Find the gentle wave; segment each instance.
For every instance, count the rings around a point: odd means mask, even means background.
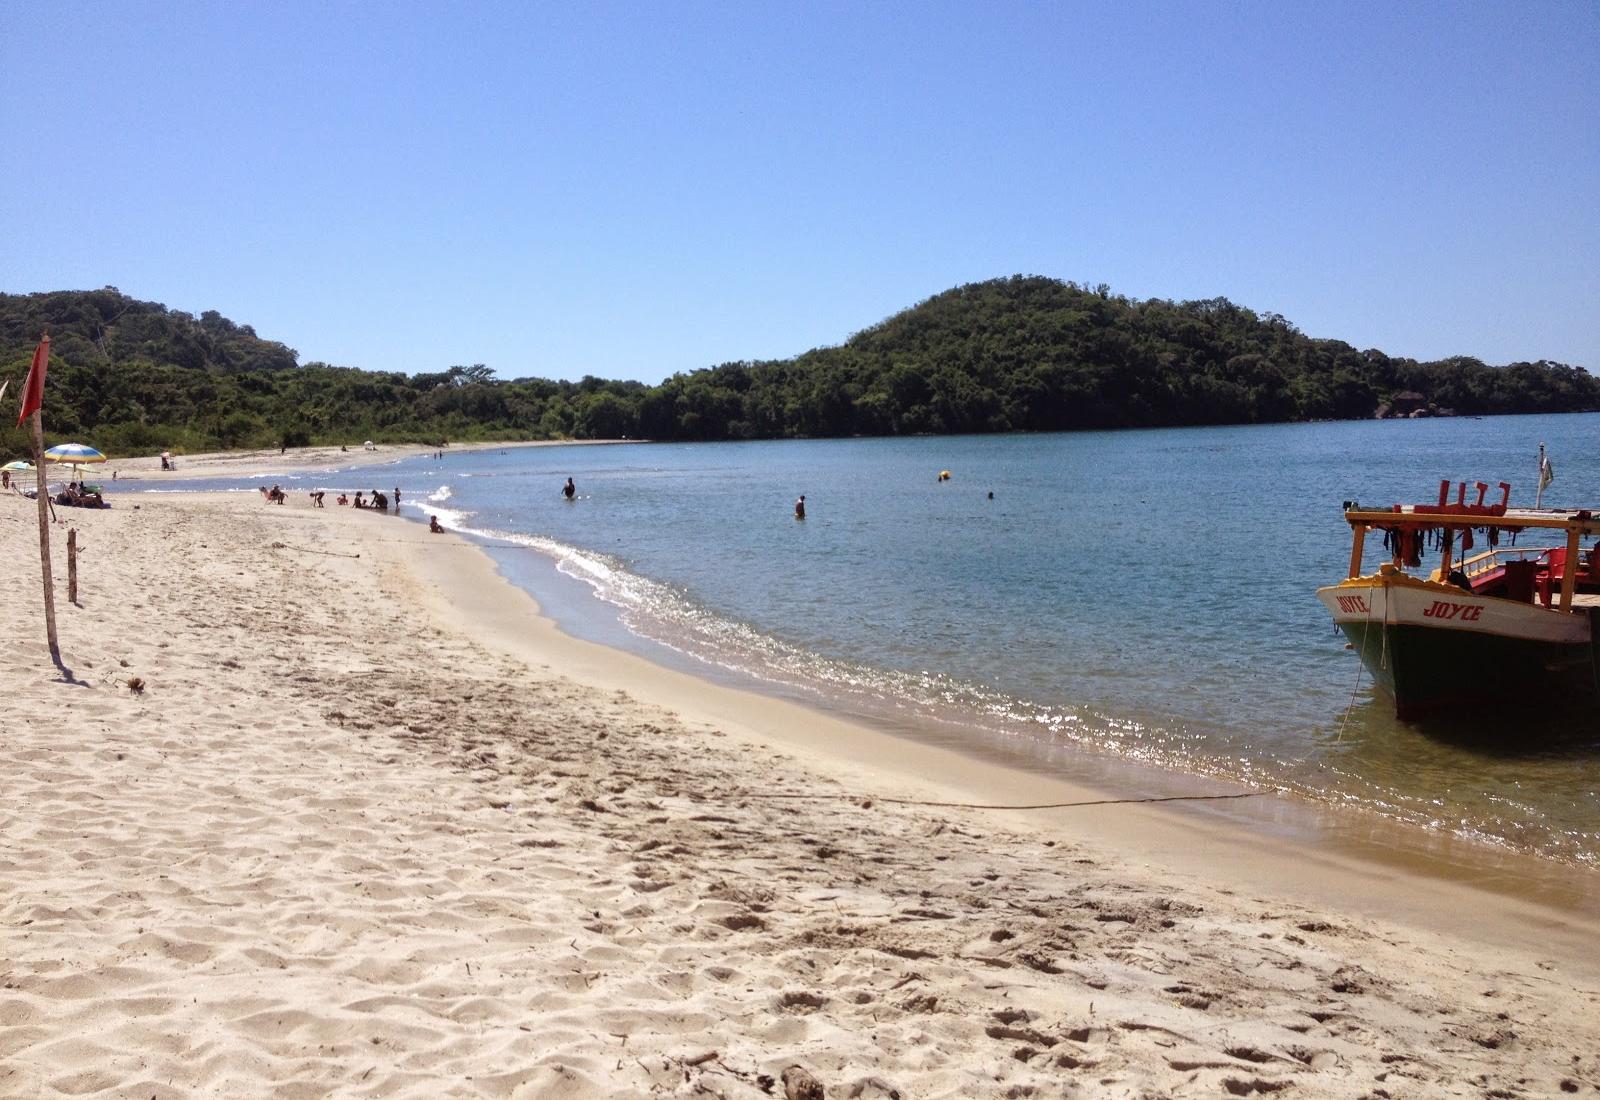
[[[1312,780],[1296,769],[1296,762],[1273,755],[1255,758],[1209,752],[1204,737],[1171,726],[1086,708],[1050,707],[931,671],[907,673],[835,659],[804,649],[703,607],[681,590],[632,572],[615,558],[543,536],[471,525],[474,513],[439,508],[441,525],[470,535],[536,551],[553,561],[562,574],[586,584],[595,596],[618,610],[621,623],[635,635],[723,671],[796,691],[820,704],[862,711],[893,721],[949,723],[1024,750],[1072,749],[1296,795],[1324,805],[1358,805],[1381,816],[1507,850],[1532,851],[1582,864],[1600,865],[1585,836],[1537,830],[1525,837],[1510,818],[1491,831],[1481,822],[1441,817],[1434,808],[1392,801],[1357,775],[1338,774],[1338,782]]]
[[[725,671],[803,692],[821,702],[844,700],[882,716],[958,723],[1010,738],[1024,736],[1057,745],[1068,744],[1167,767],[1193,763],[1190,750],[1176,744],[1181,735],[1132,718],[1115,716],[1086,708],[1054,708],[995,691],[935,671],[902,672],[831,658],[794,645],[736,620],[715,614],[675,588],[630,571],[615,558],[538,535],[469,525],[470,514],[441,510],[441,523],[464,533],[537,551],[553,561],[562,574],[586,584],[596,597],[618,609],[622,623],[636,635]]]

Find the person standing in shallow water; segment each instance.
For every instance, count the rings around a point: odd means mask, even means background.
[[[573,500],[575,496],[575,484],[572,478],[568,477],[562,490],[563,496],[568,500]]]
[[[795,504],[794,515],[797,520],[802,520],[806,518],[805,496],[801,494]]]

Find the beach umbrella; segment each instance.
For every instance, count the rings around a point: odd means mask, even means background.
[[[49,462],[69,464],[76,468],[84,464],[103,463],[107,461],[106,455],[93,448],[77,443],[64,443],[47,448],[43,453],[44,459]]]
[[[18,475],[25,472],[29,473],[34,472],[35,468],[32,464],[22,460],[14,460],[0,467],[1,470],[13,475]],[[15,482],[17,478],[13,477],[11,481]]]
[[[47,448],[42,455],[47,461],[77,465],[107,462],[106,456],[94,448],[76,443],[64,443]]]

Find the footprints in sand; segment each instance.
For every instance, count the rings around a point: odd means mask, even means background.
[[[332,550],[336,529],[309,523],[285,541],[257,511],[200,520],[156,509],[107,515],[165,527],[119,559],[116,527],[97,534],[96,584],[136,594],[165,628],[128,630],[126,613],[98,617],[92,598],[68,625],[106,638],[96,664],[149,682],[143,698],[111,685],[71,689],[80,732],[70,741],[32,726],[1,741],[0,976],[0,1096],[106,1095],[711,1096],[757,1100],[814,1083],[830,1097],[1538,1095],[1593,1089],[1593,1065],[1569,1061],[1570,1019],[1544,1024],[1527,986],[1451,1006],[1388,975],[1417,972],[1414,950],[1304,912],[1265,912],[1222,894],[1185,893],[1049,838],[1003,835],[983,816],[887,805],[614,693],[598,694],[408,622],[367,559],[297,557],[272,541]],[[63,688],[22,683],[14,706],[54,713]],[[216,570],[196,570],[185,554],[201,538]]]

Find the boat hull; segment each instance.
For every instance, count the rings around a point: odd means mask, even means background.
[[[1398,718],[1413,720],[1440,713],[1513,703],[1547,704],[1559,698],[1584,698],[1596,695],[1597,675],[1588,614],[1566,614],[1507,599],[1474,595],[1456,588],[1395,573],[1358,578],[1319,590],[1320,597],[1376,682],[1393,698]]]

